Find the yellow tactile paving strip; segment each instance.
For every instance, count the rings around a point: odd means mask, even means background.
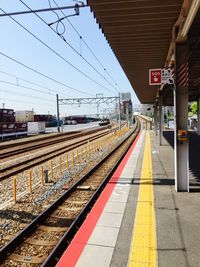
[[[147,130],[144,154],[143,160],[138,198],[134,227],[131,247],[129,261],[129,267],[153,267],[157,266],[156,238],[156,227],[155,218],[154,201],[154,197],[152,179],[152,166],[151,151],[150,134]]]

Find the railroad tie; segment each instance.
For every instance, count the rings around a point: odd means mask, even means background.
[[[81,185],[83,186],[78,186],[77,189],[82,190],[90,190],[90,186],[85,185],[87,186],[85,186]]]
[[[54,246],[59,242],[57,241],[43,240],[39,239],[31,238],[32,237],[28,238],[24,241],[24,242],[31,245],[44,246]]]
[[[49,232],[64,232],[69,228],[67,227],[58,227],[46,226],[42,225],[38,227],[38,229]]]
[[[14,254],[12,254],[7,258],[10,260],[26,263],[36,264],[40,264],[44,262],[46,258],[47,257],[38,257],[25,255],[21,255],[13,253]]]

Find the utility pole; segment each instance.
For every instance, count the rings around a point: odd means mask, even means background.
[[[127,127],[129,127],[129,103],[126,103],[126,115]]]
[[[97,116],[99,119],[99,103],[97,103]]]
[[[57,108],[57,128],[58,132],[60,132],[60,128],[59,124],[60,120],[59,115],[59,103],[58,94],[56,94]]]
[[[119,94],[119,128],[121,131],[121,117],[120,104],[120,92]]]

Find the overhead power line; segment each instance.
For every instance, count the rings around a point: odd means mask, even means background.
[[[66,18],[68,22],[79,37],[83,42],[93,56],[100,65],[110,78],[113,82],[115,85],[119,87],[117,83],[113,78],[110,73],[109,73],[105,67],[98,58],[90,47],[86,42],[84,39],[72,23],[68,18]],[[65,17],[66,15],[63,11],[62,9],[59,10]],[[59,7],[56,1],[54,0],[53,1],[57,7]],[[58,13],[53,12],[56,14]]]
[[[12,93],[13,96],[13,94],[16,95],[25,97],[29,97],[41,100],[41,101],[50,102],[54,102],[55,104],[55,100],[51,100],[49,99],[43,98],[36,96],[24,94],[18,92],[16,93],[11,91],[7,89],[3,89],[5,90],[1,90],[1,92],[6,93]],[[4,81],[0,81],[1,82],[2,82]]]
[[[34,90],[41,93],[54,95],[54,94],[49,93],[52,92],[58,93],[58,91],[49,88],[40,84],[30,81],[27,80],[20,77],[16,76],[12,74],[6,73],[8,72],[2,71],[0,69],[0,73],[1,73],[8,76],[13,78],[16,79],[17,83],[16,85],[21,87],[23,86],[17,82],[20,81],[22,81],[26,83],[28,83],[35,86],[46,89],[49,92],[46,92],[36,89],[24,86],[23,87],[31,90]],[[59,95],[61,95],[60,92]],[[15,85],[14,83],[13,85]]]
[[[10,98],[4,98],[4,97],[0,99],[12,102],[23,103],[35,105],[44,106],[44,104],[41,104],[37,102],[38,103],[33,102],[18,100],[14,99],[14,100]],[[51,106],[55,108],[55,105],[48,104],[48,106]]]
[[[26,4],[23,0],[18,0],[31,11],[44,23],[58,36],[67,44],[70,48],[84,60],[91,68],[107,82],[114,90],[118,91],[118,89],[113,86],[113,84],[103,75],[84,57],[83,56],[83,55],[76,50],[64,37],[51,27],[51,24],[49,24],[40,16]],[[64,15],[64,18],[67,18],[67,15]],[[58,24],[60,20],[58,18]],[[107,90],[109,90],[108,87]],[[55,11],[54,13],[56,14]]]
[[[77,5],[69,6],[65,6],[57,8],[48,8],[38,9],[30,11],[25,11],[13,12],[5,14],[0,14],[0,17],[9,16],[20,15],[25,14],[29,14],[35,12],[37,13],[38,11],[38,13],[50,11],[65,9],[75,9],[75,8],[77,9],[85,7],[88,7],[88,5],[83,5],[85,4],[80,5],[76,4]]]
[[[0,83],[2,83],[15,86],[26,89],[41,93],[53,96],[55,96],[55,94],[50,93],[46,92],[36,89],[29,87],[14,83],[8,81],[0,80]]]
[[[11,16],[9,16],[10,18],[22,28],[37,40],[46,47],[52,52],[65,62],[77,71],[90,80],[101,87],[109,91],[111,91],[110,89],[102,85],[98,82],[82,71],[75,66],[61,55],[56,51],[48,45],[38,37],[29,30],[19,22]],[[0,9],[3,13],[7,14],[1,7]]]
[[[80,93],[88,95],[92,95],[93,96],[92,94],[88,93],[85,92],[74,88],[68,85],[53,78],[33,68],[28,66],[21,62],[11,57],[0,51],[0,55],[1,55],[20,65],[27,69],[32,71],[37,74],[46,78],[52,81],[65,87],[69,89],[71,89]]]

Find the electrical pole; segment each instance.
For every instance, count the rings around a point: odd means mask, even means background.
[[[59,123],[60,123],[59,112],[59,103],[58,94],[56,94],[57,108],[57,128],[58,132],[60,132],[60,128]]]
[[[99,103],[97,103],[97,116],[99,119]]]
[[[129,127],[129,103],[126,103],[126,117],[127,123],[127,127]]]
[[[119,94],[119,130],[121,130],[121,117],[120,104],[120,92]]]

